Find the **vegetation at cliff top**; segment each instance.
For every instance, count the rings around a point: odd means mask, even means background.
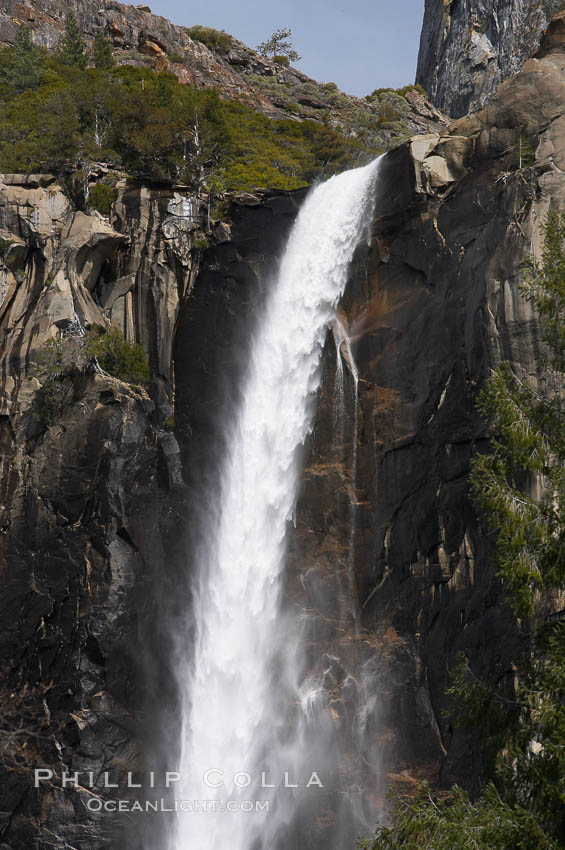
[[[226,54],[232,46],[233,41],[231,36],[225,31],[199,25],[196,25],[189,28],[185,28],[185,31],[189,37],[204,44],[211,49]]]
[[[523,265],[521,292],[534,306],[539,314],[546,351],[536,389],[504,363],[492,373],[479,398],[479,407],[491,430],[490,451],[476,455],[472,468],[472,489],[476,503],[484,510],[491,529],[497,531],[496,554],[499,572],[525,648],[510,669],[484,682],[461,655],[454,670],[450,692],[458,707],[455,716],[479,737],[489,783],[480,799],[472,803],[467,794],[456,786],[438,800],[425,786],[415,800],[404,800],[394,795],[389,827],[380,827],[374,840],[363,845],[374,850],[392,850],[472,848],[479,850],[546,850],[565,846],[565,618],[557,600],[565,588],[565,406],[563,400],[565,381],[565,216],[550,212],[544,227],[544,247],[540,263],[530,257]]]
[[[289,39],[292,35],[292,31],[287,28],[280,28],[275,30],[267,41],[261,43],[257,46],[257,50],[261,56],[281,59],[282,58],[286,59],[291,62],[300,60],[300,56],[293,46]]]
[[[199,90],[179,83],[174,74],[130,66],[81,68],[83,56],[71,30],[60,55],[49,55],[27,43],[0,51],[0,170],[7,172],[52,172],[66,176],[86,168],[89,162],[102,161],[137,178],[161,182],[183,182],[199,190],[211,183],[228,191],[261,187],[295,189],[324,176],[364,162],[379,152],[330,128],[311,121],[272,120],[243,103],[222,100],[215,89]],[[99,63],[104,65],[107,52],[99,44]],[[24,59],[28,70],[25,77],[18,77]]]

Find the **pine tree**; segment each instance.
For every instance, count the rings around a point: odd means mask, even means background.
[[[8,83],[19,93],[31,88],[37,88],[41,82],[43,75],[42,59],[40,51],[33,45],[29,29],[22,24],[17,31],[12,56],[4,71],[4,75]]]
[[[115,62],[112,51],[112,46],[109,40],[105,38],[103,31],[99,29],[95,36],[93,47],[93,57],[95,67],[99,69],[108,69],[114,66]]]
[[[285,28],[278,28],[267,41],[259,44],[257,49],[260,54],[267,57],[283,56],[292,61],[298,61],[301,57],[293,47],[292,43],[288,40],[292,33],[291,29]]]
[[[565,577],[565,411],[561,397],[564,386],[565,358],[565,216],[550,212],[544,227],[544,247],[540,264],[530,257],[523,265],[522,294],[534,304],[540,318],[541,331],[547,350],[543,365],[545,392],[541,395],[516,374],[507,363],[494,371],[479,399],[479,407],[494,434],[490,453],[477,456],[473,464],[472,485],[476,500],[489,515],[498,532],[497,553],[499,571],[505,582],[517,615],[522,617],[533,613],[536,594],[562,587]]]
[[[65,33],[62,39],[59,54],[60,61],[67,65],[76,67],[82,70],[87,66],[87,57],[83,37],[74,14],[71,10],[66,18]]]

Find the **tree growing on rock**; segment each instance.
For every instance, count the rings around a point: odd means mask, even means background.
[[[93,56],[94,64],[97,69],[110,69],[116,64],[113,56],[111,43],[104,35],[103,31],[99,29],[95,36],[93,47]]]
[[[27,89],[33,89],[39,86],[43,77],[42,57],[40,52],[33,44],[29,29],[21,24],[16,35],[12,55],[9,62],[5,68],[3,76],[8,84],[14,88],[19,94]]]
[[[59,59],[64,64],[84,70],[88,61],[85,49],[84,40],[75,16],[71,10],[66,18],[65,33],[61,41],[61,45],[59,51]]]
[[[276,29],[268,40],[259,44],[257,49],[261,56],[273,58],[276,57],[285,57],[292,62],[298,61],[302,58],[294,48],[292,42],[288,40],[292,35],[292,31],[287,28]]]

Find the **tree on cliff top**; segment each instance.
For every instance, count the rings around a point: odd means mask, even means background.
[[[287,57],[290,61],[298,61],[301,57],[293,47],[292,43],[288,40],[292,33],[291,29],[285,28],[278,28],[266,42],[260,43],[257,47],[258,52],[263,56],[268,57],[283,56]]]
[[[519,377],[506,362],[494,370],[479,398],[479,407],[491,431],[490,451],[473,459],[471,482],[475,501],[485,512],[491,529],[498,532],[496,552],[498,569],[523,636],[525,651],[514,662],[511,689],[504,677],[494,683],[482,681],[460,656],[450,692],[457,700],[459,720],[479,735],[483,752],[495,752],[491,767],[493,782],[475,803],[457,786],[439,801],[425,787],[416,799],[408,802],[395,795],[391,816],[392,827],[379,827],[375,840],[365,845],[375,850],[412,850],[424,846],[432,850],[451,850],[456,847],[483,850],[548,850],[565,846],[565,619],[562,612],[554,613],[555,601],[565,588],[565,248],[565,216],[550,212],[544,226],[544,247],[540,263],[531,257],[523,264],[522,294],[534,304],[540,319],[542,337],[546,347],[540,378],[543,394]]]
[[[61,41],[59,52],[59,57],[60,61],[67,65],[76,67],[82,70],[87,66],[87,58],[84,41],[74,13],[70,11],[66,19],[65,33]]]

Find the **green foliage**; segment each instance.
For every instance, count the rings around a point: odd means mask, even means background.
[[[41,387],[35,394],[33,406],[33,415],[46,427],[56,422],[64,408],[74,397],[73,379],[87,368],[90,358],[85,350],[84,337],[77,328],[72,328],[63,335],[60,331],[57,336],[47,341],[38,352],[34,371],[41,383]]]
[[[517,696],[517,672],[513,664],[509,669],[494,672],[489,682],[485,682],[473,672],[465,655],[461,652],[451,670],[451,685],[446,692],[452,697],[456,708],[450,714],[458,726],[465,728],[472,734],[480,737],[484,771],[489,777],[494,774],[502,750],[512,731],[517,729],[524,706]]]
[[[544,226],[544,245],[540,264],[532,256],[522,265],[523,279],[522,293],[535,305],[542,321],[542,333],[544,341],[548,348],[548,366],[559,372],[565,372],[565,215],[550,211]]]
[[[145,352],[140,345],[127,342],[117,328],[106,329],[96,325],[85,332],[76,325],[47,341],[38,351],[33,372],[41,382],[41,386],[35,394],[33,408],[34,415],[46,427],[58,421],[64,409],[75,399],[75,379],[85,374],[97,364],[109,374],[129,383],[145,384],[149,377],[149,369]]]
[[[33,402],[33,415],[45,428],[54,424],[69,394],[69,386],[53,378],[45,378],[40,388],[36,391]]]
[[[87,57],[83,37],[74,14],[71,10],[66,18],[65,33],[61,41],[59,52],[59,59],[63,64],[83,70],[87,64]]]
[[[89,361],[89,356],[85,348],[85,335],[78,329],[74,327],[64,333],[60,332],[44,344],[37,355],[36,360],[39,373],[45,376],[58,379],[63,377],[74,376],[84,371]]]
[[[551,212],[546,219],[541,263],[530,257],[523,265],[522,293],[531,301],[538,312],[547,353],[543,363],[546,393],[542,396],[514,374],[507,363],[495,370],[480,397],[479,405],[493,432],[491,453],[475,458],[472,473],[472,485],[476,500],[488,513],[490,525],[498,530],[497,555],[499,570],[509,591],[509,599],[519,617],[532,616],[546,595],[562,590],[565,580],[565,409],[556,388],[563,387],[565,364],[565,216]],[[499,765],[498,775],[512,799],[526,804],[546,830],[561,842],[565,842],[565,622],[550,620],[531,632],[531,653],[517,662],[519,684],[517,690],[518,714],[508,728],[505,745],[510,757]]]
[[[410,92],[415,92],[426,97],[428,97],[426,90],[419,84],[410,84],[396,90],[398,94],[404,97]]]
[[[65,165],[76,160],[80,141],[79,122],[73,99],[68,90],[52,84],[43,86],[36,91],[27,91],[7,104],[3,110],[0,120],[0,161],[2,170],[6,172],[29,172],[45,170],[58,171]]]
[[[315,179],[370,159],[375,150],[316,122],[274,121],[241,103],[222,100],[215,89],[200,90],[180,84],[174,74],[129,66],[80,70],[51,57],[44,59],[44,76],[40,87],[20,93],[6,89],[0,113],[0,170],[10,172],[53,171],[70,175],[90,161],[104,161],[136,177],[165,183],[184,182],[199,192],[207,185],[220,185],[226,190],[246,190],[262,186],[293,190]],[[6,51],[0,51],[0,67]]]
[[[290,66],[290,60],[287,56],[281,55],[276,55],[274,56],[273,57],[273,62],[281,66],[288,67]]]
[[[491,376],[479,398],[479,408],[490,424],[494,434],[490,453],[477,456],[473,464],[472,485],[476,500],[488,512],[492,524],[498,531],[497,556],[500,572],[510,592],[512,601],[519,617],[533,612],[537,592],[562,586],[565,576],[565,413],[561,399],[554,396],[541,396],[514,374],[508,364],[502,364]],[[540,316],[543,338],[547,347],[546,378],[556,385],[562,384],[565,366],[565,217],[550,212],[544,227],[544,247],[540,264],[530,257],[523,266],[522,291],[535,306]]]
[[[86,351],[96,358],[101,368],[113,376],[130,383],[145,384],[149,377],[149,369],[145,352],[140,344],[127,342],[121,332],[115,328],[107,330],[96,325],[89,333],[86,342]]]
[[[535,164],[535,150],[531,142],[526,138],[520,135],[517,143],[516,144],[514,153],[516,161],[516,166],[520,169],[527,169],[531,167]]]
[[[550,537],[558,519],[549,489],[540,500],[523,488],[528,481],[533,485],[537,476],[550,484],[548,476],[554,479],[557,472],[551,464],[551,443],[536,423],[550,411],[547,402],[536,396],[532,390],[515,376],[508,365],[504,364],[493,373],[479,399],[479,409],[491,422],[496,434],[491,441],[491,453],[478,455],[473,462],[472,485],[475,499],[488,512],[490,523],[498,529],[497,556],[499,570],[511,594],[513,603],[519,615],[524,616],[533,612],[536,591],[542,588],[553,576],[544,574],[542,553],[547,546],[553,548]]]
[[[292,31],[287,28],[280,28],[275,30],[268,40],[259,44],[256,49],[262,56],[269,57],[285,57],[291,62],[297,61],[301,58],[289,40],[292,35]]]
[[[365,97],[366,100],[370,102],[385,99],[391,95],[396,97],[405,99],[407,94],[410,92],[416,92],[427,97],[427,93],[420,84],[410,84],[398,89],[386,88],[380,88],[373,90],[373,92]]]
[[[383,88],[378,88],[368,95],[365,96],[365,99],[369,101],[376,99],[385,94],[395,94],[397,93],[395,89],[388,87],[381,87]]]
[[[490,784],[478,802],[473,803],[461,788],[454,786],[448,796],[440,800],[431,795],[427,784],[423,783],[418,796],[411,800],[405,800],[395,793],[391,794],[393,805],[390,814],[391,826],[379,826],[374,840],[359,843],[358,847],[367,850],[451,850],[540,850],[557,850],[558,845],[545,834],[528,811],[519,806],[510,806],[500,797],[494,785]]]
[[[96,33],[93,46],[93,58],[94,64],[97,69],[107,69],[111,68],[116,64],[113,56],[111,43],[104,35],[103,30],[99,29]]]
[[[208,27],[197,25],[190,28],[186,28],[185,31],[191,38],[204,44],[209,48],[223,54],[227,54],[231,48],[233,43],[232,36],[222,30],[218,30]]]
[[[14,46],[11,50],[4,51],[4,61],[0,65],[0,80],[9,87],[8,91],[13,90],[14,94],[19,94],[28,89],[34,89],[39,86],[43,78],[43,72],[42,52],[33,45],[29,30],[25,25],[21,25],[16,35]]]
[[[107,217],[110,213],[112,205],[117,197],[117,191],[113,186],[102,183],[98,183],[90,188],[88,203],[89,209],[94,209]]]
[[[533,812],[544,829],[558,840],[560,846],[565,846],[565,620],[545,624],[535,635],[533,652],[528,665],[522,664],[519,694],[522,707],[520,721],[509,743],[509,758],[499,769],[500,778],[510,797],[519,801]]]
[[[404,131],[404,126],[402,122],[409,112],[411,107],[404,95],[404,89],[396,91],[390,88],[376,89],[372,94],[367,96],[366,99],[371,105],[376,115],[376,120],[379,127],[384,130],[392,130],[401,135]]]

